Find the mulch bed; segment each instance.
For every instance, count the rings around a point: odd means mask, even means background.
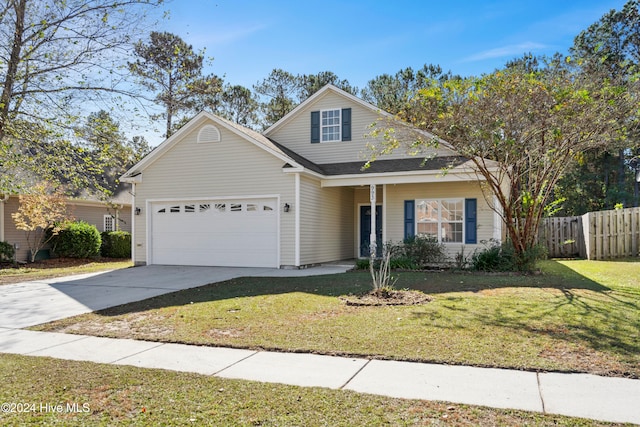
[[[350,306],[389,306],[412,305],[424,304],[432,301],[433,297],[422,292],[414,290],[398,290],[380,289],[382,290],[373,291],[363,295],[357,296],[352,295],[340,297],[340,299]]]

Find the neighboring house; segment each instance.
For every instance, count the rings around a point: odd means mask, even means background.
[[[275,267],[301,267],[326,262],[368,256],[371,231],[371,215],[375,208],[377,242],[398,241],[416,234],[431,234],[445,244],[451,257],[464,248],[468,254],[483,240],[502,237],[502,221],[488,204],[469,162],[446,147],[438,150],[434,158],[423,163],[424,157],[412,157],[401,151],[382,157],[365,170],[369,126],[382,114],[377,108],[329,84],[261,134],[206,112],[199,114],[126,173],[120,180],[132,183],[135,212],[132,244],[135,264],[158,264]],[[441,169],[453,165],[446,174]]]
[[[110,206],[98,200],[68,199],[68,210],[75,220],[81,220],[96,226],[99,232],[120,230],[131,232],[131,217],[131,195],[125,190],[110,202]],[[29,251],[25,231],[16,228],[12,215],[19,210],[19,196],[13,195],[0,201],[0,241],[5,241],[16,247],[16,261],[29,261]]]

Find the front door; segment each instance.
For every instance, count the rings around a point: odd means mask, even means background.
[[[371,205],[364,205],[360,207],[360,257],[368,258],[370,255],[370,250],[371,218]],[[382,206],[376,206],[376,232],[377,256],[380,257],[382,253]]]

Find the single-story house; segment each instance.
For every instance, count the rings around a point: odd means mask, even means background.
[[[116,195],[109,203],[97,200],[73,198],[68,198],[67,209],[75,220],[81,220],[93,225],[101,232],[119,230],[131,232],[132,228],[131,220],[132,216],[131,209],[131,195],[125,190]],[[0,197],[0,241],[5,241],[13,245],[16,250],[15,257],[17,261],[30,261],[25,231],[16,228],[12,215],[19,210],[19,195],[5,195]]]
[[[502,219],[490,207],[491,197],[485,197],[469,161],[442,144],[430,161],[399,151],[381,157],[364,171],[370,125],[384,113],[374,106],[329,84],[320,90],[261,134],[207,112],[200,113],[127,172],[120,180],[133,184],[133,257],[136,265],[153,264],[298,268],[325,262],[369,256],[370,241],[397,242],[417,234],[433,236],[445,244],[451,257],[463,249],[469,254],[484,240],[502,237]],[[452,164],[446,174],[441,169]]]

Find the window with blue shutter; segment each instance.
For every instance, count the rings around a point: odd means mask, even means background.
[[[319,143],[320,141],[320,111],[312,111],[311,114],[311,143]]]
[[[465,199],[465,244],[477,244],[477,199],[473,199]]]
[[[351,128],[351,108],[345,108],[343,109],[335,109],[316,111],[311,111],[311,143],[350,141],[352,137]]]
[[[342,111],[342,141],[351,141],[351,108],[343,108]]]
[[[404,239],[410,238],[415,236],[415,200],[406,200],[404,203]]]

